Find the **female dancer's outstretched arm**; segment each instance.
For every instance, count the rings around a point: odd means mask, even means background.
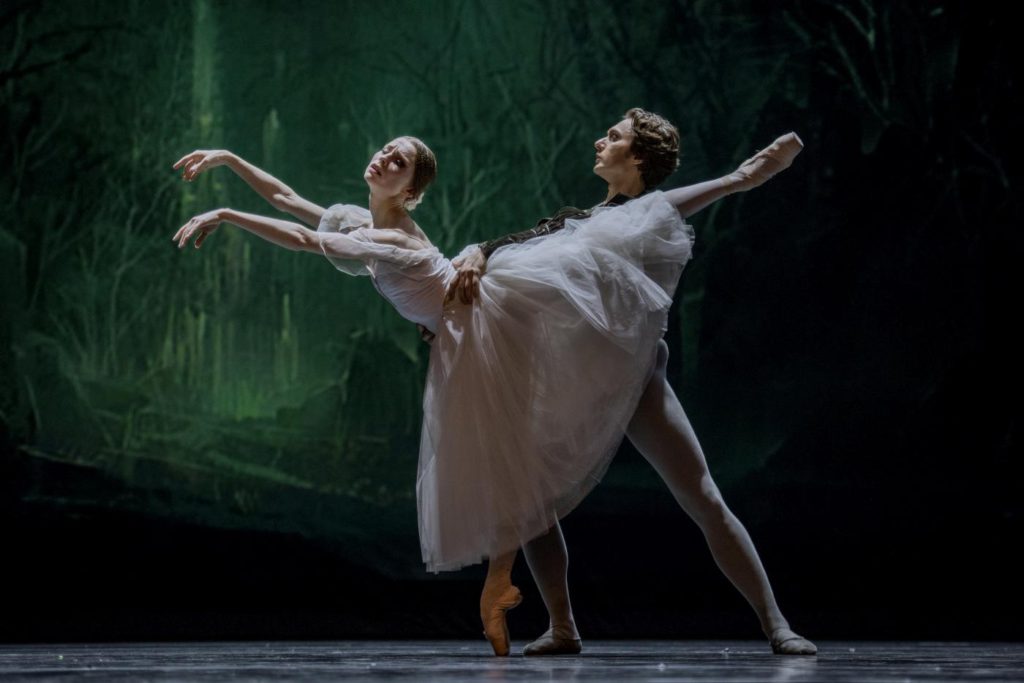
[[[179,248],[183,248],[197,232],[194,248],[199,248],[206,238],[211,234],[223,223],[230,223],[247,230],[270,242],[293,251],[312,251],[311,245],[319,250],[316,239],[317,233],[296,223],[233,210],[225,207],[200,214],[191,219],[176,232],[172,240],[178,242]]]
[[[228,150],[196,150],[180,159],[172,168],[176,169],[184,167],[182,176],[184,180],[191,181],[203,171],[220,166],[227,166],[276,209],[294,216],[307,225],[316,227],[325,212],[324,208],[300,196],[283,182]]]
[[[195,247],[199,248],[205,239],[217,229],[221,223],[229,223],[242,228],[272,243],[290,250],[315,252],[342,259],[360,259],[366,255],[365,249],[360,248],[359,242],[348,234],[331,232],[317,232],[297,223],[257,215],[226,208],[222,208],[200,214],[192,218],[176,232],[172,240],[177,241],[182,249],[197,232]],[[366,235],[367,241],[404,248],[410,248],[410,239],[397,231],[373,230]]]

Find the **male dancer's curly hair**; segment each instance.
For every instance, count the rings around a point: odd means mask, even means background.
[[[678,129],[665,118],[657,114],[636,107],[628,110],[622,117],[631,119],[634,136],[630,151],[641,160],[640,173],[646,189],[652,189],[661,183],[678,167],[679,139]]]

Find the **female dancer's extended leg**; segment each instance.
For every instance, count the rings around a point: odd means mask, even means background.
[[[702,530],[717,565],[753,607],[775,652],[779,654],[815,654],[816,646],[791,631],[775,600],[768,578],[747,531],[725,503],[707,467],[705,458],[688,418],[665,376],[668,357],[668,345],[660,341],[654,371],[627,430],[627,436],[666,482],[676,500]],[[524,651],[528,654],[543,654],[558,650],[556,641],[560,635],[567,634],[566,627],[573,623],[565,580],[566,556],[564,542],[555,542],[547,537],[555,537],[561,541],[561,531],[556,527],[546,535],[525,546],[528,562],[550,612],[552,629]]]

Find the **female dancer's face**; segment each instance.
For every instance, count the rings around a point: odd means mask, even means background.
[[[405,138],[397,138],[387,144],[372,157],[364,173],[364,177],[373,192],[379,193],[385,196],[392,196],[401,194],[410,187],[415,173],[415,165],[416,151],[412,144]]]
[[[641,162],[631,153],[631,148],[634,138],[631,119],[624,119],[607,131],[606,135],[595,142],[596,155],[594,172],[608,182],[618,179],[636,168]]]

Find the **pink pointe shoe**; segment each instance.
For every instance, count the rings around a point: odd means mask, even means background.
[[[520,590],[514,586],[510,586],[495,602],[480,611],[484,628],[484,634],[490,643],[496,656],[507,656],[510,651],[510,638],[506,620],[506,611],[520,605],[522,598]]]
[[[748,190],[759,186],[778,173],[789,167],[795,158],[802,150],[804,146],[798,135],[794,132],[790,132],[779,137],[768,147],[759,151],[755,155],[743,162],[737,170],[730,174],[730,179],[742,190]]]

